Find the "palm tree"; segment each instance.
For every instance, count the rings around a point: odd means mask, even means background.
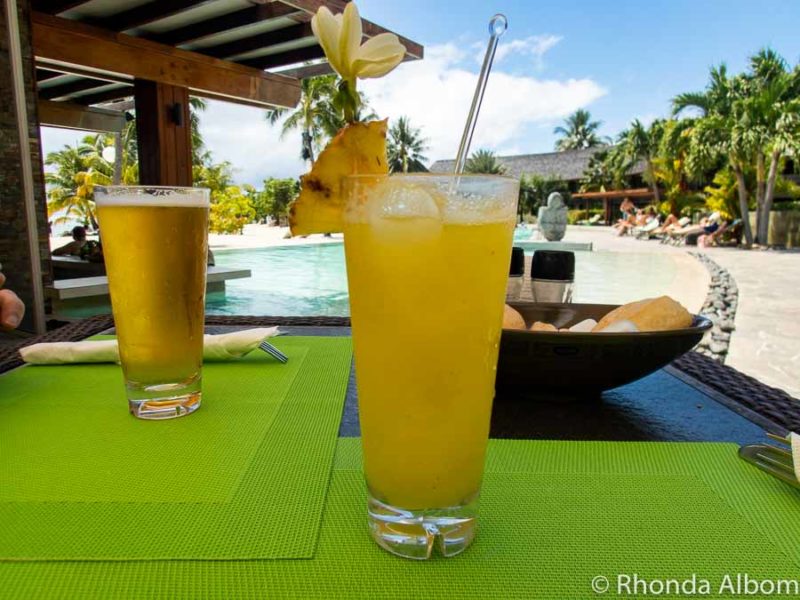
[[[412,127],[407,117],[401,116],[398,120],[389,130],[389,136],[387,149],[389,168],[391,172],[424,172],[428,170],[423,163],[428,159],[423,154],[427,149],[426,139],[422,138],[420,129]]]
[[[199,114],[207,109],[208,104],[206,100],[195,96],[189,96],[190,114],[190,130],[192,150],[192,164],[200,164],[207,156],[205,145],[200,128],[200,118]]]
[[[629,185],[626,176],[633,164],[629,156],[625,153],[620,145],[605,147],[595,152],[589,160],[581,181],[581,192],[600,191],[606,191],[614,189],[624,189]]]
[[[778,167],[782,158],[800,147],[800,101],[797,94],[800,81],[797,71],[790,73],[787,62],[772,49],[763,49],[750,58],[750,72],[748,78],[750,93],[734,107],[739,125],[735,133],[743,137],[743,141],[751,145],[756,156],[756,178],[757,224],[756,239],[763,244],[768,244],[769,222],[778,173]]]
[[[622,150],[633,165],[640,160],[645,162],[644,179],[652,186],[655,202],[660,204],[661,200],[653,161],[657,155],[663,132],[663,122],[656,120],[649,127],[645,127],[638,118],[631,123],[630,128],[621,133],[618,139]]]
[[[587,148],[599,146],[607,143],[608,139],[598,135],[597,131],[602,124],[600,121],[592,121],[589,111],[583,109],[579,109],[565,119],[563,126],[559,126],[554,129],[554,134],[561,136],[557,141],[555,146],[556,150],[561,151],[573,149]]]
[[[749,73],[729,78],[724,65],[712,70],[709,84],[704,92],[680,95],[673,100],[673,109],[676,114],[688,107],[699,109],[700,116],[692,130],[692,150],[690,158],[699,164],[707,164],[721,154],[725,157],[736,179],[745,237],[748,246],[752,243],[753,237],[749,221],[749,195],[745,173],[750,167],[755,170],[756,219],[757,223],[756,240],[763,244],[768,242],[769,218],[777,182],[779,164],[783,157],[800,149],[800,71],[796,68],[791,72],[785,60],[772,50],[763,49],[750,58]]]
[[[62,150],[47,154],[45,165],[54,166],[56,170],[45,173],[45,182],[48,188],[48,215],[52,217],[56,213],[63,213],[52,220],[55,224],[77,220],[87,227],[91,226],[96,227],[95,205],[93,199],[94,185],[109,185],[112,181],[111,176],[112,166],[101,157],[102,143],[99,136],[86,136],[81,144],[72,147],[66,145]]]
[[[334,99],[337,90],[336,75],[325,75],[311,78],[303,79],[301,83],[301,98],[295,110],[290,113],[288,109],[277,108],[266,112],[266,119],[272,126],[285,117],[282,127],[281,138],[297,128],[301,130],[301,158],[313,163],[315,156],[315,147],[321,146],[324,137],[334,134],[339,128],[338,111],[334,105]]]
[[[687,109],[694,109],[699,113],[700,117],[691,121],[686,134],[689,139],[689,151],[687,157],[687,167],[690,172],[696,173],[718,163],[721,157],[725,158],[730,166],[736,179],[745,240],[748,247],[754,242],[749,220],[749,195],[744,172],[753,159],[752,147],[743,136],[736,134],[738,127],[734,107],[745,95],[746,82],[741,76],[729,78],[725,64],[711,69],[708,85],[704,91],[678,95],[672,100],[673,115],[677,116]]]
[[[485,149],[479,149],[466,161],[465,170],[467,173],[480,174],[496,174],[501,175],[505,173],[505,168],[498,161],[493,151]]]

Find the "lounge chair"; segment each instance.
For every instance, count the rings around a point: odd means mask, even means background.
[[[634,228],[632,232],[636,239],[648,240],[655,236],[654,232],[660,227],[660,220],[656,217],[654,217],[643,226]]]
[[[740,218],[730,222],[723,222],[715,232],[706,235],[704,242],[704,246],[734,246],[740,244],[743,231],[743,222]]]
[[[600,214],[596,214],[590,218],[581,220],[576,223],[578,225],[592,226],[600,223],[604,216]]]
[[[735,219],[729,226],[720,229],[723,231],[718,231],[715,237],[716,244],[720,246],[737,246],[741,244],[741,240],[743,233],[744,227],[742,219]]]
[[[700,235],[714,233],[721,228],[720,223],[721,216],[719,212],[714,212],[706,218],[701,220],[698,224],[685,227],[675,230],[670,233],[670,240],[673,245],[696,245],[698,239]],[[716,230],[709,232],[707,229],[715,224],[717,224]]]
[[[684,229],[691,224],[691,220],[689,217],[682,217],[677,221],[678,228],[661,228],[653,233],[656,237],[661,236],[661,243],[673,243],[673,236],[676,232]]]

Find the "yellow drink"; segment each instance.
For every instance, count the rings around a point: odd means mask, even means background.
[[[208,210],[203,189],[185,199],[155,198],[148,205],[135,195],[99,196],[98,201],[98,217],[122,366],[126,381],[131,411],[143,418],[169,418],[191,412],[200,405],[200,377],[202,365],[207,249]]]
[[[365,473],[371,498],[379,504],[410,511],[450,510],[471,505],[478,497],[488,436],[503,308],[515,219],[517,183],[506,178],[464,178],[466,187],[496,180],[483,204],[447,205],[440,178],[405,176],[377,182],[374,178],[352,182],[350,205],[345,215],[345,241]],[[374,537],[387,549],[408,556],[403,550],[385,543],[385,521],[372,510]],[[407,520],[393,523],[392,536],[409,528]],[[430,193],[437,206],[425,202],[424,193]]]

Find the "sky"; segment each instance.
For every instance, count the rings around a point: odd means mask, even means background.
[[[764,46],[772,47],[794,65],[800,58],[800,0],[649,0],[645,2],[628,0],[497,0],[490,2],[475,0],[357,0],[361,15],[425,46],[425,60],[404,63],[384,78],[359,82],[377,115],[393,120],[405,114],[427,140],[427,161],[454,158],[488,38],[488,21],[496,11],[508,17],[509,29],[500,41],[471,149],[487,148],[501,155],[552,151],[556,138],[552,129],[577,108],[589,109],[594,119],[602,122],[601,133],[613,137],[636,117],[646,122],[669,113],[670,99],[678,93],[703,89],[711,66],[725,62],[732,71],[745,70],[748,57]],[[258,185],[267,177],[297,177],[308,169],[300,158],[300,132],[281,138],[279,127],[270,127],[263,118],[264,110],[213,101],[201,116],[201,131],[216,161],[227,160],[234,164],[236,182]],[[42,136],[44,153],[79,140],[82,133],[43,127]]]

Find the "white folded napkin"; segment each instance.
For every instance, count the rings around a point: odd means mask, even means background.
[[[47,365],[77,363],[90,363],[119,362],[119,353],[117,339],[110,340],[46,343],[38,343],[20,349],[20,355],[25,363]],[[252,351],[264,340],[277,334],[278,327],[257,328],[216,335],[204,335],[203,359],[209,361],[220,360],[228,360],[241,357]]]
[[[800,436],[796,433],[792,432],[789,437],[793,462],[794,469],[797,480],[800,481]]]

